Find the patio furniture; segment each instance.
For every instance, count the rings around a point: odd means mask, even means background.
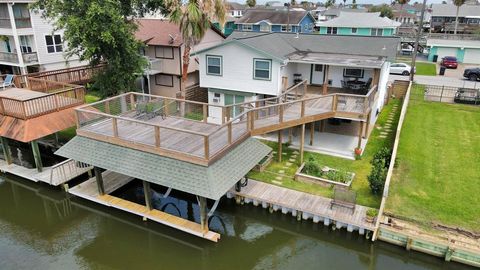
[[[294,75],[294,85],[295,85],[303,81],[302,76],[302,74],[296,73],[292,75]]]
[[[364,87],[365,90],[367,90],[367,94],[369,89],[370,89],[373,79],[371,78],[369,78],[366,83]]]
[[[334,186],[334,195],[332,200],[330,203],[330,209],[332,209],[334,205],[335,206],[339,206],[351,209],[352,211],[352,215],[355,211],[356,203],[356,195],[355,191],[350,190],[347,188],[342,187],[338,186]]]
[[[12,87],[10,86],[16,87],[14,83],[13,84],[14,75],[10,74],[7,74],[2,84],[2,88],[5,90],[6,87]]]
[[[341,80],[341,82],[342,88],[349,89],[349,86],[345,80]]]
[[[365,87],[366,82],[358,80],[353,80],[351,81],[347,81],[348,88],[352,89],[353,90],[359,90],[363,88],[364,87]]]

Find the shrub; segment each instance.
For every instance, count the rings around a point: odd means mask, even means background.
[[[366,215],[370,217],[376,217],[378,214],[378,210],[376,209],[370,208],[366,211]]]
[[[391,150],[385,147],[374,154],[372,161],[371,160],[372,168],[371,172],[367,178],[369,182],[369,186],[373,194],[382,194],[388,170],[390,164],[391,156]]]
[[[305,163],[304,168],[303,168],[306,173],[314,176],[319,174],[320,170],[319,166],[315,163],[315,161],[311,156]]]

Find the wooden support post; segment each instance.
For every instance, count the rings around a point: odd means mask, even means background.
[[[95,166],[94,168],[95,176],[97,184],[98,191],[99,195],[104,195],[105,193],[104,185],[103,181],[103,177],[100,168]]]
[[[288,143],[291,144],[293,139],[293,128],[289,128],[288,131]]]
[[[321,120],[320,125],[320,132],[324,132],[325,130],[326,123],[324,123],[328,120]]]
[[[227,128],[228,144],[230,145],[232,142],[232,124],[233,123],[229,122]]]
[[[282,103],[279,108],[279,123],[282,123],[283,122],[284,106]]]
[[[300,141],[300,164],[304,163],[303,162],[304,156],[304,150],[305,134],[305,124],[302,124],[301,134]]]
[[[210,155],[209,150],[209,136],[204,136],[204,156],[206,160],[208,160]]]
[[[151,200],[152,195],[150,186],[150,182],[142,180],[143,184],[144,196],[145,198],[146,206],[148,210],[152,210],[153,209],[152,204],[152,198]]]
[[[305,100],[301,101],[301,117],[303,118],[305,115],[305,101],[303,101]]]
[[[132,92],[130,95],[130,98],[131,110],[134,110],[135,108],[135,96]],[[166,105],[165,103],[164,105]]]
[[[279,130],[278,133],[278,162],[282,162],[282,146],[283,148],[282,139],[282,130]]]
[[[203,122],[207,123],[205,122],[207,122],[208,114],[208,109],[207,104],[203,104]]]
[[[198,196],[199,207],[200,211],[200,220],[201,228],[203,233],[207,233],[208,231],[208,219],[207,215],[208,215],[207,203],[207,199],[204,197]]]
[[[160,127],[158,126],[156,126],[154,127],[155,131],[154,129],[155,135],[155,145],[156,147],[160,147]]]
[[[367,139],[368,139],[369,135],[370,128],[370,124],[371,112],[369,112],[369,114],[367,116],[367,120],[366,125],[364,138]]]
[[[42,163],[40,151],[38,145],[38,143],[35,139],[34,141],[31,141],[31,145],[33,154],[36,167],[38,172],[42,172],[43,170],[43,165]]]
[[[118,131],[117,118],[112,118],[112,123],[113,135],[114,137],[118,137]]]
[[[325,67],[324,72],[325,72],[323,85],[322,86],[322,93],[323,95],[327,95],[328,93],[328,86],[329,66],[327,65],[323,66]]]
[[[105,102],[104,108],[105,112],[105,113],[110,114],[110,104],[108,100],[106,101]]]
[[[310,143],[309,143],[311,147],[313,144],[314,137],[315,127],[315,122],[311,122],[310,133]]]
[[[5,160],[8,163],[6,164],[11,164],[13,162],[10,149],[8,143],[8,139],[4,137],[0,137],[0,139],[2,146],[3,153]]]
[[[361,149],[362,145],[362,138],[364,127],[364,122],[359,122],[360,127],[359,125],[358,139],[358,143],[357,148]]]

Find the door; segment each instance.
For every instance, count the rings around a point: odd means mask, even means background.
[[[465,52],[463,60],[464,63],[475,64],[480,64],[480,49],[468,48],[469,49],[465,49]]]
[[[324,65],[314,64],[312,64],[311,69],[311,84],[322,85],[324,81]]]
[[[241,103],[245,101],[245,97],[240,95],[228,94],[224,94],[225,98],[225,105],[229,105],[234,104]],[[242,113],[241,109],[239,107],[235,106],[234,106],[230,113],[230,117],[233,118]]]

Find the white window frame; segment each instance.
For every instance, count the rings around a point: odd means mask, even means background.
[[[206,55],[206,73],[207,75],[218,76],[222,76],[223,74],[223,57],[218,55]],[[209,58],[216,58],[220,60],[219,71],[221,72],[217,73],[213,73],[209,72],[209,64],[208,62]]]
[[[242,24],[242,31],[253,31],[253,24]],[[246,29],[247,25],[249,29]]]
[[[270,59],[254,58],[253,61],[253,79],[258,80],[265,80],[270,81],[272,77],[272,60]],[[267,78],[261,77],[257,77],[256,74],[256,69],[257,71],[256,63],[259,62],[268,62],[269,64],[268,73],[269,71],[269,77]],[[264,71],[267,69],[263,69],[259,68],[258,70],[262,70]]]
[[[46,46],[46,50],[47,54],[54,54],[63,53],[64,50],[63,37],[61,34],[45,34],[44,37],[45,44]],[[53,43],[53,45],[48,45],[47,42],[47,36],[48,36],[52,37]],[[55,41],[55,36],[60,36],[60,44],[56,44]],[[48,49],[49,47],[53,47],[54,49],[54,51],[53,52],[49,52]],[[58,46],[61,45],[61,51],[57,51],[57,46]]]
[[[381,28],[372,28],[371,31],[371,36],[383,36],[383,29]]]
[[[262,22],[264,23],[260,23],[259,28],[260,26],[260,32],[271,32],[271,25],[267,24],[269,23]],[[266,29],[262,29],[262,27],[267,27]]]

